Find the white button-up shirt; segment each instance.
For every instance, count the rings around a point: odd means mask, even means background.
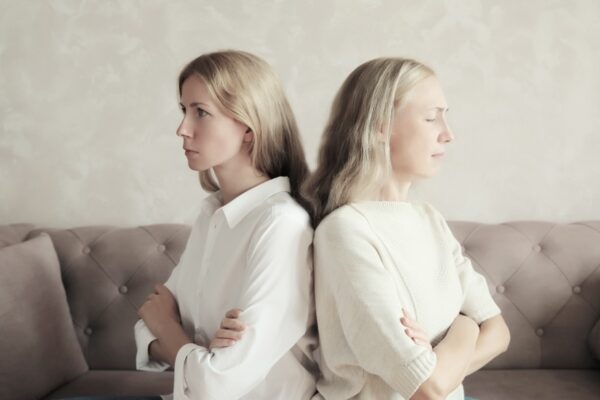
[[[308,214],[289,194],[290,186],[288,177],[277,177],[251,188],[223,206],[220,192],[216,192],[204,199],[180,260],[165,284],[177,299],[184,329],[194,341],[180,348],[175,359],[173,394],[162,397],[175,400],[278,399],[310,399],[314,393],[317,368],[312,354],[317,344],[312,279],[312,244],[313,232]],[[239,307],[242,311],[239,319],[247,325],[242,338],[231,347],[208,350],[208,346],[227,311]],[[148,347],[155,338],[141,318],[134,327],[137,348],[136,369],[148,371],[165,371],[169,364],[149,359]]]

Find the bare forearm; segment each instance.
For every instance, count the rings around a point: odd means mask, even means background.
[[[411,399],[413,400],[445,398],[450,393],[461,384],[470,361],[473,356],[479,331],[477,324],[473,321],[466,317],[461,315],[455,321],[450,328],[442,341],[434,348],[437,358],[436,366],[433,373],[428,380],[424,382]]]
[[[480,369],[500,354],[507,350],[510,340],[510,333],[506,324],[501,316],[497,316],[484,321],[480,326],[480,334],[477,340],[475,351],[468,367],[465,375],[469,375]]]
[[[150,343],[149,348],[149,355],[151,360],[153,360],[161,362],[168,362],[167,357],[163,349],[159,340],[160,339],[155,339]]]
[[[188,343],[193,343],[193,342],[184,330],[182,325],[174,321],[162,327],[157,332],[153,332],[157,338],[149,346],[149,353],[150,357],[156,360],[169,363],[172,366],[174,366],[177,353],[182,346]]]
[[[452,326],[445,337],[434,349],[437,356],[438,362],[436,369],[440,368],[440,378],[441,386],[446,388],[447,391],[452,391],[460,384],[464,378],[465,373],[475,352],[478,335],[478,330],[474,328],[462,326]]]
[[[162,353],[165,359],[170,365],[174,366],[177,354],[180,348],[186,344],[193,342],[183,329],[184,328],[180,325],[173,324],[171,328],[165,332],[165,334],[159,339]]]

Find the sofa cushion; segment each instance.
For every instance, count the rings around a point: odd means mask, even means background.
[[[4,361],[0,365],[0,399],[26,399],[39,398],[61,385],[86,372],[88,368],[75,334],[61,277],[59,262],[52,241],[46,233],[30,240],[0,249],[0,352]]]
[[[43,400],[51,400],[74,396],[93,396],[106,395],[129,396],[140,396],[164,394],[169,394],[173,392],[173,372],[169,371],[158,372],[111,370],[91,370],[81,376],[46,396]]]
[[[599,360],[600,360],[600,320],[598,320],[590,333],[589,338],[589,342],[590,348],[595,357]]]
[[[554,400],[576,399],[581,400],[598,400],[600,392],[600,370],[588,369],[525,369],[491,370],[480,370],[466,377],[464,382],[465,394],[478,399],[493,400],[529,400],[533,399]]]

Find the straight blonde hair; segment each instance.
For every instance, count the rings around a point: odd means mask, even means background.
[[[312,205],[315,215],[315,225],[334,210],[350,202],[370,198],[378,193],[384,181],[391,176],[392,171],[389,147],[394,107],[401,106],[407,94],[417,83],[434,74],[432,69],[416,60],[405,58],[377,58],[361,64],[346,78],[334,99],[329,118],[323,133],[319,150],[317,169],[306,183],[306,192],[311,194]],[[379,133],[383,133],[383,141]]]
[[[236,50],[224,50],[201,55],[187,64],[180,73],[178,78],[179,96],[181,97],[183,84],[187,78],[193,75],[201,78],[206,85],[213,99],[236,120],[249,127],[253,133],[253,139],[249,148],[249,154],[254,168],[272,178],[283,175],[289,177],[292,197],[312,215],[311,204],[302,191],[302,186],[309,173],[299,132],[295,118],[280,81],[268,63],[253,54]],[[220,189],[212,170],[199,171],[199,179],[203,190],[214,192]]]

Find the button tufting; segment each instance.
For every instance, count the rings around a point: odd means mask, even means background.
[[[86,335],[91,336],[92,332],[93,332],[92,328],[88,327],[84,329],[84,331]]]
[[[501,285],[497,287],[497,292],[500,293],[504,293],[505,291],[505,286]]]
[[[91,250],[89,246],[85,246],[82,251],[83,251],[84,254],[89,254]]]
[[[580,294],[582,290],[580,286],[574,286],[573,288],[573,292],[577,294]]]
[[[162,244],[158,246],[158,250],[161,252],[164,252],[166,250],[166,246],[163,244]]]
[[[119,287],[119,292],[123,294],[127,293],[128,291],[128,287],[124,285],[123,285]]]
[[[541,246],[539,244],[535,244],[537,245],[533,246],[533,250],[537,252],[540,252],[541,250]]]
[[[542,336],[544,335],[544,330],[540,328],[536,330],[536,335],[541,337]]]

